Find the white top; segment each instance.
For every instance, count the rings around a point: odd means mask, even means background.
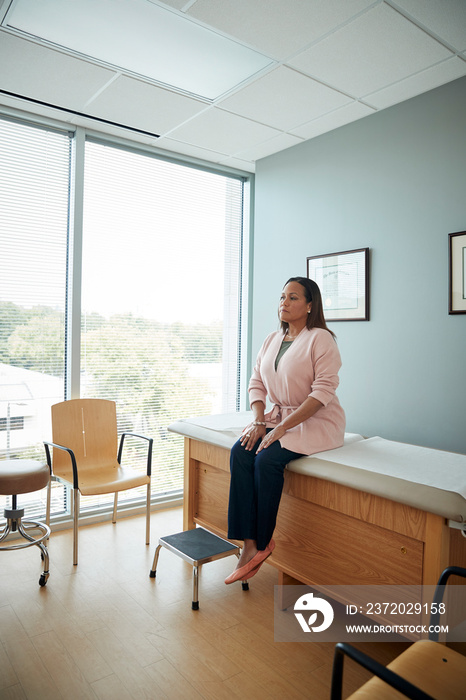
[[[459,454],[391,441],[378,437],[364,439],[359,435],[346,433],[343,447],[300,458],[289,463],[288,470],[327,480],[370,493],[460,522],[466,522],[466,455]],[[241,433],[242,429],[253,419],[250,411],[228,414],[196,417],[180,420],[168,427],[170,431],[205,442],[230,449]]]

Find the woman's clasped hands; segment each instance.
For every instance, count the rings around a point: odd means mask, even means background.
[[[251,451],[254,447],[259,439],[262,439],[257,449],[257,452],[267,448],[274,442],[281,439],[280,438],[285,434],[286,430],[281,424],[278,425],[272,430],[267,433],[265,425],[257,424],[253,422],[246,427],[242,432],[240,440],[241,444],[246,450]]]

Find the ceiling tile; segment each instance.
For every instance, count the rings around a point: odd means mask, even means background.
[[[163,0],[163,4],[174,8],[178,10],[180,10],[184,7],[189,3],[189,0]]]
[[[217,152],[201,148],[194,145],[184,143],[168,137],[163,137],[157,140],[157,147],[185,155],[210,161],[216,161],[225,157],[229,154],[222,152]]]
[[[325,0],[293,0],[234,0],[198,0],[187,10],[187,14],[212,26],[254,47],[276,59],[284,59],[343,23],[372,4],[374,0]]]
[[[408,13],[412,18],[426,26],[434,33],[460,51],[466,49],[466,4],[465,0],[424,0],[397,0],[396,5]]]
[[[249,172],[254,172],[254,162],[232,157],[224,153],[215,152],[210,150],[200,148],[166,137],[161,137],[155,145],[157,148],[166,150],[175,154],[179,154],[208,162],[218,163]]]
[[[0,29],[0,89],[24,95],[28,97],[71,109],[80,110],[89,98],[110,80],[116,74],[112,71],[15,36]]]
[[[454,57],[444,62],[419,73],[395,84],[365,97],[364,100],[378,109],[382,109],[411,98],[416,95],[420,94],[463,76],[466,75],[466,62],[458,57]]]
[[[224,100],[220,103],[221,108],[279,129],[286,130],[319,116],[351,101],[348,97],[339,92],[327,87],[304,75],[286,67],[282,66],[256,81],[251,85],[241,90],[231,97]]]
[[[120,76],[95,98],[87,108],[87,111],[102,118],[112,120],[117,115],[120,123],[161,135],[167,132],[207,108],[205,103],[126,76]]]
[[[255,161],[293,146],[302,143],[302,139],[296,137],[289,134],[281,134],[253,148],[242,151],[237,154],[237,158],[243,158],[248,161]]]
[[[452,55],[450,51],[444,47],[387,5],[380,4],[287,63],[338,89],[342,89],[356,97],[360,97],[405,78],[414,73],[424,69]]]
[[[245,161],[238,158],[230,157],[223,160],[219,160],[217,164],[225,166],[238,170],[253,173],[255,172],[255,164],[252,162]]]
[[[354,102],[349,105],[343,107],[318,119],[316,119],[293,130],[292,133],[305,139],[312,138],[350,123],[361,118],[374,113],[374,110],[367,106],[358,102]]]
[[[217,108],[212,108],[170,133],[169,136],[175,139],[204,148],[233,155],[239,151],[250,148],[278,134],[276,130],[222,110]]]

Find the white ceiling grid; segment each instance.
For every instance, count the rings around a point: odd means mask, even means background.
[[[266,67],[212,100],[161,84],[151,78],[130,72],[125,66],[111,64],[48,43],[7,26],[7,13],[12,0],[0,0],[0,91],[0,104],[59,118],[70,123],[108,130],[98,119],[123,125],[135,130],[130,137],[161,149],[252,172],[257,160],[466,75],[466,0],[267,0],[140,0],[170,11],[188,22],[195,23],[264,56]],[[129,138],[129,131],[114,125],[110,131]],[[124,43],[126,28],[111,24],[113,32],[119,32]],[[27,101],[4,92],[44,103]],[[177,57],[183,48],[172,47]]]

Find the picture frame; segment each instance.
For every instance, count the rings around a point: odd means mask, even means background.
[[[466,231],[449,234],[449,314],[466,314]]]
[[[352,250],[316,256],[307,257],[307,276],[317,283],[321,291],[324,316],[327,321],[369,321],[369,248],[361,248]]]

